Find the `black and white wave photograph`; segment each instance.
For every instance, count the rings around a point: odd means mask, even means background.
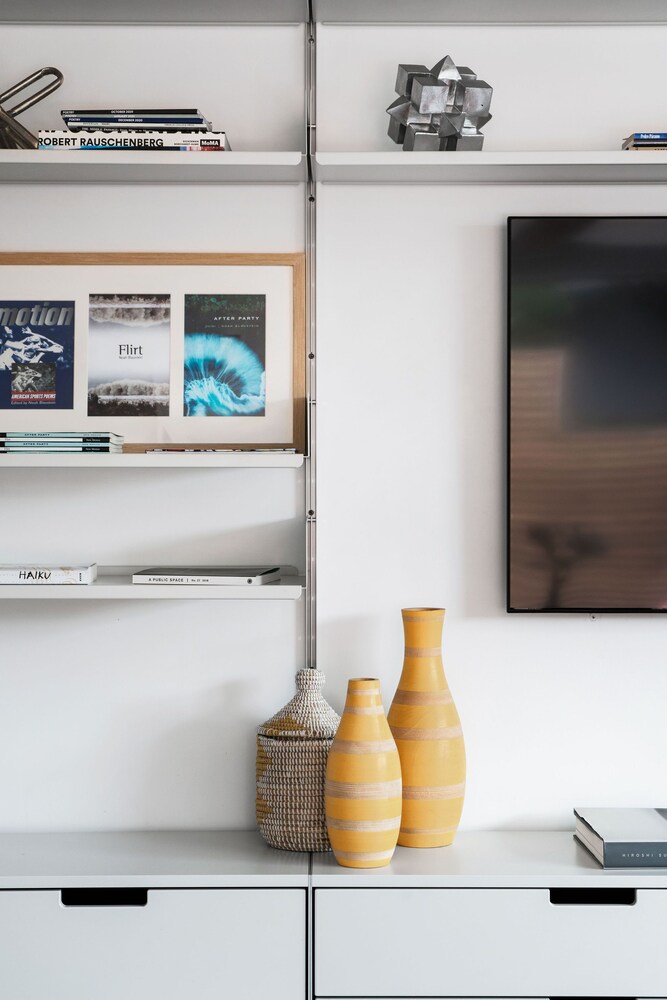
[[[89,301],[88,415],[109,417],[148,416],[169,416],[170,294],[132,294],[116,293],[112,294],[90,294]]]

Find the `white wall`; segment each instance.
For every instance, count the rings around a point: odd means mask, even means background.
[[[402,664],[401,606],[446,606],[445,665],[466,734],[469,772],[463,827],[572,828],[572,807],[577,804],[644,805],[660,801],[663,793],[664,699],[667,694],[664,618],[657,616],[511,616],[504,611],[505,221],[510,214],[667,214],[667,191],[659,186],[528,186],[352,186],[325,184],[319,189],[318,332],[319,524],[318,544],[320,661],[334,705],[342,706],[347,676],[379,675],[387,708],[392,699]],[[486,128],[485,149],[617,149],[629,131],[658,127],[664,112],[661,80],[667,28],[615,26],[523,26],[321,27],[318,34],[318,145],[320,150],[397,150],[385,133],[397,62],[433,63],[447,52],[494,85],[493,120]]]
[[[468,740],[469,780],[464,826],[569,827],[574,803],[656,804],[663,790],[664,619],[656,617],[508,616],[503,612],[504,220],[509,213],[667,214],[667,193],[660,187],[325,186],[319,190],[318,410],[319,418],[319,648],[330,700],[340,710],[348,676],[378,674],[388,706],[402,665],[401,606],[444,605],[446,666]],[[254,727],[292,695],[292,674],[303,663],[302,609],[292,605],[144,602],[0,603],[0,829],[245,826],[253,824]],[[488,78],[496,90],[486,149],[617,148],[629,130],[660,125],[665,30],[652,28],[326,28],[320,30],[319,149],[395,149],[384,134],[397,61],[433,62],[447,51]],[[222,556],[303,563],[303,473],[151,470],[118,472],[0,470],[0,561],[60,552],[119,563]],[[302,29],[150,29],[1,28],[4,84],[51,62],[65,69],[69,85],[32,115],[28,125],[58,126],[56,110],[82,96],[101,103],[113,88],[114,100],[194,103],[230,132],[234,148],[301,148]],[[0,188],[2,249],[290,251],[303,249],[302,187],[11,187]],[[183,71],[175,57],[192,40],[203,57]]]
[[[661,616],[509,615],[504,611],[505,545],[505,219],[510,214],[667,214],[667,192],[661,186],[320,185],[318,226],[319,665],[328,674],[328,693],[340,710],[348,676],[379,675],[386,708],[391,702],[402,664],[402,606],[446,606],[444,645],[446,670],[461,716],[467,743],[469,777],[463,827],[572,828],[572,807],[579,804],[646,805],[662,801],[665,739],[662,707],[667,691],[664,620]],[[323,151],[399,149],[385,136],[397,62],[434,63],[447,52],[494,85],[493,119],[486,128],[485,150],[616,149],[630,131],[662,127],[665,27],[591,26],[325,26],[318,29],[318,148]]]
[[[380,676],[386,708],[392,699],[402,665],[401,607],[446,606],[444,643],[446,670],[462,718],[469,763],[465,827],[572,827],[571,807],[581,804],[651,804],[664,794],[665,619],[659,616],[512,616],[504,613],[505,219],[510,214],[667,214],[667,191],[655,186],[351,186],[320,184],[318,341],[319,515],[318,541],[320,660],[334,705],[341,706],[348,676]]]
[[[323,26],[318,28],[318,149],[324,151],[400,149],[387,136],[388,117],[384,111],[395,98],[394,87],[397,63],[433,65],[447,53],[458,65],[467,65],[494,87],[491,111],[494,117],[484,129],[486,151],[621,149],[621,140],[631,132],[661,128],[664,120],[664,50],[667,33],[665,27],[604,25],[560,26],[444,26]]]
[[[60,89],[21,117],[28,128],[63,128],[60,109],[84,108],[195,107],[213,122],[214,129],[227,131],[233,150],[295,150],[304,148],[303,89],[304,74],[303,26],[160,26],[2,25],[2,91],[43,66],[56,66],[66,77]]]
[[[254,729],[293,694],[293,676],[304,660],[303,602],[0,602],[0,829],[73,829],[249,827],[254,823]],[[2,470],[0,465],[0,561],[94,559],[104,565],[275,561],[305,569],[304,470]],[[25,118],[30,127],[59,127],[59,108],[77,104],[193,105],[229,131],[235,149],[301,149],[303,126],[303,28],[93,28],[1,26],[3,58],[1,89],[43,65],[54,64],[65,72],[66,85]],[[250,252],[304,251],[303,184],[275,186],[9,185],[0,186],[0,243],[3,250],[129,250]]]

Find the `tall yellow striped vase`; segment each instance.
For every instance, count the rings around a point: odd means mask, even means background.
[[[375,678],[349,679],[345,708],[328,757],[325,786],[325,807],[327,828],[334,855],[341,866],[356,868],[373,868],[388,865],[395,850],[400,825],[401,807],[401,772],[398,752],[385,715],[380,694],[380,681]]]
[[[441,653],[441,644],[445,610],[432,608],[409,608],[402,611],[405,640],[405,659],[399,684],[387,718],[400,754],[403,782],[402,822],[398,842],[402,846],[420,848],[447,846],[452,843],[461,817],[465,787],[465,747],[459,717],[445,678]]]

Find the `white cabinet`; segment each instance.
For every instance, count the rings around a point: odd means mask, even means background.
[[[114,903],[117,890],[80,889],[62,897],[58,890],[0,891],[0,939],[3,945],[0,966],[0,996],[17,1000],[110,1000],[145,1000],[149,997],[164,1000],[181,1000],[187,996],[202,1000],[219,1000],[223,996],[240,996],[253,1000],[269,996],[278,1000],[293,1000],[305,991],[305,889],[151,889],[144,893],[145,905]],[[76,905],[63,905],[62,898],[73,900]]]
[[[480,997],[500,996],[663,995],[667,984],[667,955],[663,940],[667,923],[667,891],[637,890],[635,905],[615,904],[613,894],[608,903],[588,904],[590,890],[583,890],[579,903],[560,905],[550,901],[549,889],[344,889],[316,891],[316,994],[321,996],[392,995],[404,997],[458,995]]]
[[[369,871],[342,869],[331,859],[319,854],[313,861],[314,913],[314,991],[316,997],[382,1000],[389,997],[420,998],[667,997],[667,951],[663,945],[667,922],[667,872],[654,870],[605,871],[565,832],[460,832],[453,847],[423,851],[398,848],[389,867]]]
[[[254,832],[180,832],[80,834],[0,834],[0,997],[7,1000],[191,1000],[222,1000],[228,998],[303,1000],[306,988],[307,855],[270,850]]]

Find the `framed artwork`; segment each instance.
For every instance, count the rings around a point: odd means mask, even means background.
[[[303,254],[127,253],[0,253],[0,431],[114,431],[125,436],[124,451],[169,448],[305,449],[305,267]]]

